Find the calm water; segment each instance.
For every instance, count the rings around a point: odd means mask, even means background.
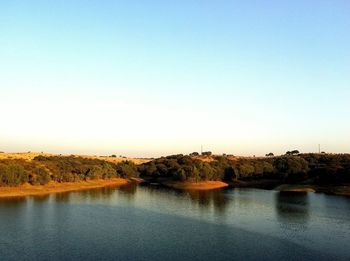
[[[287,193],[252,189],[224,190],[191,193],[157,188],[130,185],[120,188],[107,188],[78,192],[56,194],[40,197],[30,197],[0,201],[0,260],[192,260],[250,260],[254,259],[265,260],[350,260],[350,198],[319,194]]]

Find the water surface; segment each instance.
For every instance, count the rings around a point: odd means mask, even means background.
[[[119,188],[107,188],[39,196],[0,200],[0,260],[7,260],[197,260],[252,260],[256,259],[263,260],[279,259],[288,260],[350,260],[350,198],[311,193],[287,193],[254,189],[225,189],[203,192],[183,192],[155,187],[137,186],[133,184]]]

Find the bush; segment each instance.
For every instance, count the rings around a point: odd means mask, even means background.
[[[283,156],[285,157],[280,157],[276,159],[275,158],[274,165],[275,167],[278,172],[284,175],[284,177],[291,181],[298,181],[307,178],[307,174],[309,170],[308,163],[306,160],[301,157],[297,156]]]
[[[123,161],[117,164],[117,173],[122,177],[138,177],[139,175],[139,173],[136,165],[131,161]]]
[[[186,180],[186,173],[184,169],[180,168],[181,169],[178,169],[174,177],[175,180],[184,181]]]
[[[26,182],[29,180],[28,175],[24,168],[24,167],[19,164],[15,163],[10,163],[9,165],[1,164],[0,165],[0,182],[2,185],[9,186],[17,186]]]
[[[33,185],[39,185],[37,184],[43,185],[47,184],[51,179],[50,175],[47,169],[43,167],[39,166],[38,165],[30,176],[29,174],[29,183],[31,183]]]

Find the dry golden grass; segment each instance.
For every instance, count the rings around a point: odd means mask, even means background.
[[[198,156],[194,156],[191,158],[200,160],[204,162],[210,162],[215,161],[214,157],[217,156],[222,156],[220,155],[204,156],[200,155]],[[246,158],[244,157],[232,156],[225,156],[228,160],[232,161],[236,161],[242,158]]]
[[[21,152],[17,153],[0,153],[0,159],[23,159],[29,161],[36,157],[40,155],[45,156],[58,156],[58,154],[43,153],[37,152]],[[112,163],[116,163],[127,160],[131,161],[138,165],[146,162],[150,161],[150,159],[138,158],[134,158],[114,157],[105,156],[87,155],[75,155],[73,156],[87,158],[104,160]],[[65,156],[69,156],[67,155],[62,155]]]
[[[0,159],[18,159],[31,160],[37,156],[41,155],[46,156],[53,156],[53,154],[46,153],[30,152],[21,152],[17,153],[0,153]]]
[[[0,187],[0,198],[7,197],[13,197],[35,195],[43,195],[53,193],[73,191],[83,190],[102,187],[111,186],[121,186],[129,183],[130,181],[126,179],[118,178],[106,180],[94,180],[75,182],[59,183],[55,182],[51,182],[46,185],[35,185],[25,184],[18,187]]]
[[[86,158],[98,159],[106,161],[113,163],[116,163],[127,160],[130,161],[134,162],[137,165],[151,161],[149,160],[151,159],[139,158],[134,158],[114,157],[104,156],[86,155],[76,155],[74,156]]]
[[[198,156],[194,156],[191,158],[195,159],[200,160],[204,162],[210,162],[214,161],[214,160],[213,156],[204,156],[200,155]]]

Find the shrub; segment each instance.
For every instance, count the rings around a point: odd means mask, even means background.
[[[44,185],[48,183],[51,179],[50,175],[47,169],[41,166],[37,166],[33,171],[34,172],[30,175],[29,176],[29,182],[34,185],[41,184],[39,185]]]
[[[26,182],[28,182],[28,175],[23,166],[20,165],[16,163],[10,163],[9,165],[1,164],[0,167],[0,174],[1,184],[8,186],[17,186]]]

